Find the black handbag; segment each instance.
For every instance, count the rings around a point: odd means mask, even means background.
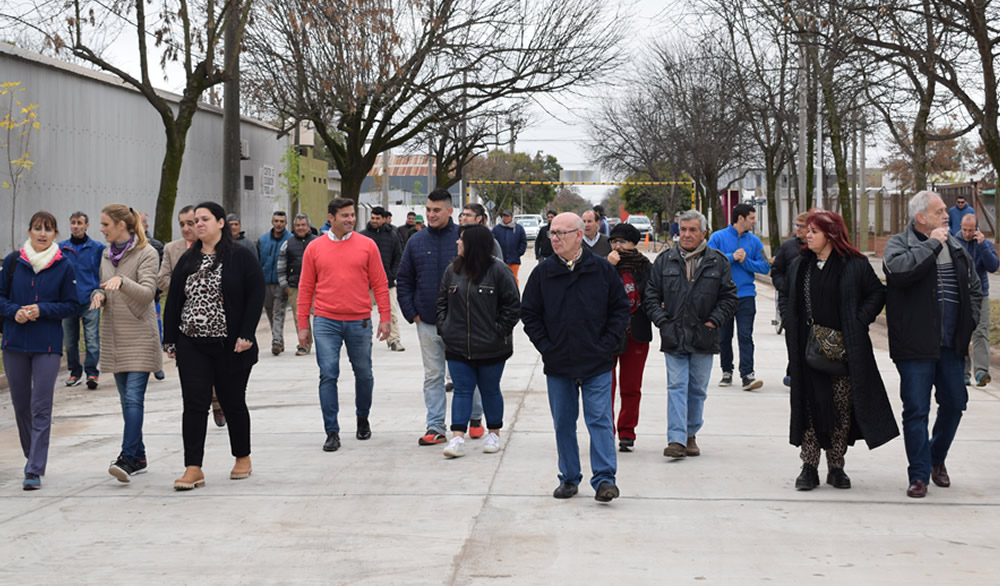
[[[812,315],[811,302],[810,276],[811,270],[807,268],[805,272],[804,283],[804,294],[807,320],[806,325],[810,327],[805,350],[805,363],[812,370],[831,376],[845,376],[849,375],[846,349],[841,331],[815,324]]]

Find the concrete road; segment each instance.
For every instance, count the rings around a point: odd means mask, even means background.
[[[608,505],[596,503],[586,481],[577,497],[563,502],[550,497],[557,481],[555,444],[540,360],[519,326],[503,381],[506,408],[503,451],[484,455],[474,440],[465,459],[444,460],[440,447],[418,447],[417,440],[424,430],[421,360],[414,327],[404,327],[405,353],[391,353],[384,344],[374,347],[376,381],[372,440],[355,441],[352,411],[353,375],[342,357],[343,448],[334,454],[321,451],[324,435],[318,403],[316,358],[264,353],[251,378],[249,396],[253,420],[253,476],[240,482],[227,479],[232,464],[226,430],[210,426],[205,467],[207,487],[186,493],[174,493],[171,482],[183,471],[180,390],[172,367],[165,382],[149,382],[144,430],[150,470],[125,486],[106,474],[107,465],[118,453],[122,423],[117,394],[106,374],[98,390],[58,387],[49,467],[42,491],[22,492],[22,461],[8,396],[0,399],[0,583],[83,583],[550,584],[557,583],[996,584],[1000,518],[1000,495],[994,493],[1000,432],[1000,395],[996,386],[970,390],[971,401],[948,462],[954,485],[947,490],[931,486],[928,498],[918,501],[906,498],[906,462],[901,437],[871,453],[861,444],[848,452],[846,468],[855,486],[847,491],[825,486],[804,494],[791,487],[800,465],[797,450],[788,444],[788,398],[781,381],[785,364],[785,347],[770,325],[774,300],[768,286],[759,286],[757,326],[757,373],[766,383],[757,393],[716,386],[720,371],[716,365],[699,442],[704,455],[682,461],[665,460],[665,365],[654,347],[647,364],[636,452],[618,455],[621,498]],[[899,419],[898,376],[886,352],[884,336],[874,328],[877,356]],[[587,435],[581,421],[580,439],[586,472]],[[523,284],[534,262],[528,260],[521,272]],[[262,327],[257,338],[268,347]]]

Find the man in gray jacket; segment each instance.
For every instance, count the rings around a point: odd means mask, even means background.
[[[653,265],[643,299],[644,308],[651,321],[660,330],[661,350],[665,355],[668,380],[668,414],[667,445],[663,456],[677,459],[701,455],[695,437],[703,424],[703,412],[714,355],[720,352],[719,327],[733,316],[738,302],[737,288],[732,279],[730,263],[724,254],[706,246],[707,220],[699,211],[689,209],[679,217],[679,245],[668,249],[659,255]]]
[[[926,497],[928,480],[940,487],[951,486],[945,460],[968,400],[968,393],[964,383],[964,360],[978,319],[982,294],[980,282],[969,254],[963,246],[949,231],[945,204],[937,193],[922,190],[909,201],[910,222],[902,233],[892,236],[886,244],[884,259],[887,289],[886,307],[890,354],[900,375],[900,394],[903,405],[903,434],[909,466],[907,497],[918,498]],[[928,441],[928,426],[932,385],[938,408],[932,436]]]
[[[288,299],[288,305],[293,308],[297,307],[298,288],[303,258],[306,246],[317,237],[312,231],[307,215],[300,213],[293,219],[293,236],[282,243],[279,249],[277,265],[278,281],[280,287]],[[311,350],[311,338],[307,346],[297,345],[296,356],[308,355]],[[296,333],[299,331],[297,311],[292,310]]]

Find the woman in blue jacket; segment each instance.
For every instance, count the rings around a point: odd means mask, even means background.
[[[41,487],[40,477],[45,474],[48,452],[55,381],[60,369],[63,333],[61,320],[74,314],[77,306],[74,268],[63,256],[56,240],[58,232],[56,218],[48,212],[40,211],[33,215],[29,223],[28,239],[19,251],[7,256],[0,271],[0,311],[4,316],[2,346],[4,367],[7,377],[22,449],[27,462],[24,469],[23,490],[35,490]]]

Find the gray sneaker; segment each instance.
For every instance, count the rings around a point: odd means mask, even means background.
[[[723,375],[719,383],[719,387],[726,387],[731,386],[733,378],[732,372],[723,372]]]

